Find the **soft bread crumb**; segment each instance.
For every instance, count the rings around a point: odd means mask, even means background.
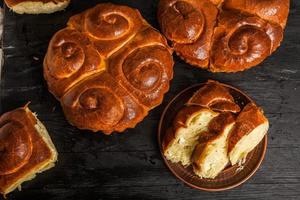
[[[229,159],[227,153],[227,144],[228,136],[234,125],[234,121],[233,123],[227,125],[226,127],[217,139],[207,145],[204,150],[200,152],[200,155],[194,155],[192,156],[197,156],[200,161],[198,164],[193,167],[195,174],[202,178],[210,178],[212,179],[216,177],[227,165],[229,161]],[[194,150],[197,150],[197,146],[196,149]]]
[[[198,137],[199,139],[199,134],[204,131],[207,131],[208,125],[211,120],[218,115],[218,113],[205,109],[195,115],[194,115],[188,119],[188,126],[179,128],[176,133],[176,137],[172,143],[168,147],[165,151],[164,154],[167,159],[174,163],[182,162],[182,165],[186,166],[191,164],[191,156],[194,149],[197,143]]]
[[[70,1],[71,0],[67,0],[63,2],[56,2],[58,3],[50,2],[46,3],[40,2],[27,1],[19,3],[18,4],[13,6],[9,6],[13,11],[19,14],[49,14],[58,11],[63,10],[69,5]]]
[[[248,154],[250,152],[256,147],[263,138],[267,132],[269,125],[268,121],[266,121],[266,122],[258,126],[250,133],[244,136],[235,146],[230,152],[229,155],[230,161],[232,165],[239,164],[237,165],[242,166],[245,161]]]

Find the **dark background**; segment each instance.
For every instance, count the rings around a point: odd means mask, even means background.
[[[49,15],[17,15],[5,8],[4,34],[3,45],[5,56],[5,61],[2,72],[0,113],[8,111],[31,101],[30,108],[37,113],[40,119],[46,126],[59,152],[59,159],[55,168],[38,175],[36,179],[25,183],[21,192],[16,191],[8,195],[8,199],[29,199],[33,200],[64,199],[205,199],[292,199],[300,199],[300,153],[299,149],[300,141],[300,47],[300,1],[295,0],[291,2],[290,14],[282,45],[274,54],[257,67],[241,73],[231,74],[214,74],[189,66],[175,56],[174,76],[170,90],[165,97],[163,104],[151,111],[149,115],[134,129],[127,130],[122,134],[114,134],[110,136],[105,136],[101,133],[92,133],[88,131],[81,131],[69,125],[65,119],[58,101],[48,92],[42,76],[42,62],[49,40],[55,32],[64,27],[69,17],[101,2],[100,0],[72,0],[72,4],[65,11]],[[267,153],[261,167],[251,179],[241,186],[229,191],[213,193],[205,192],[190,188],[175,178],[163,163],[157,143],[157,131],[159,118],[166,104],[181,90],[193,84],[203,82],[210,78],[229,84],[242,90],[252,97],[264,110],[271,123],[268,137],[269,141]],[[120,0],[115,2],[131,6],[139,9],[143,15],[154,27],[158,28],[156,17],[157,1],[145,0]]]

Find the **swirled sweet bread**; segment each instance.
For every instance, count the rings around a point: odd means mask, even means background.
[[[198,67],[206,69],[213,72],[233,72],[242,71],[257,65],[274,52],[279,46],[282,39],[289,11],[289,0],[160,0],[158,11],[158,19],[163,33],[172,43],[177,54],[188,63]]]
[[[173,64],[172,51],[169,47],[165,38],[145,21],[138,10],[125,6],[108,3],[103,3],[70,18],[67,27],[57,32],[51,39],[44,62],[44,76],[47,82],[49,90],[61,103],[66,117],[71,124],[81,129],[86,129],[94,131],[101,131],[109,135],[114,131],[121,132],[128,128],[132,128],[146,116],[150,109],[154,108],[162,102],[163,96],[169,89],[169,82],[173,76]]]
[[[4,0],[7,6],[15,12],[19,14],[47,14],[62,10],[66,8],[69,4],[71,0]]]
[[[29,109],[27,106],[26,106],[4,114],[0,118],[0,191],[4,196],[18,187],[25,181],[29,181],[35,177],[36,173],[40,173],[54,166],[57,159],[57,152],[45,127]]]

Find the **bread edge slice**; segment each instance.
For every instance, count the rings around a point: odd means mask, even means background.
[[[232,165],[239,164],[237,165],[241,166],[245,163],[247,155],[262,141],[264,137],[267,133],[269,128],[269,124],[267,120],[265,123],[259,125],[255,128],[248,134],[246,135],[238,141],[234,148],[228,153],[231,164]],[[252,141],[254,141],[250,139],[253,138],[254,136],[256,140],[257,139],[255,143],[251,143],[251,148],[248,148],[248,149],[243,155],[239,156],[238,149],[240,146],[244,147],[246,142]],[[259,130],[262,128],[263,128],[263,130]]]
[[[265,116],[263,110],[254,103],[248,103],[244,108],[238,116],[237,118],[235,127],[232,130],[229,136],[228,145],[228,153],[231,164],[233,165],[237,164],[241,166],[245,163],[247,155],[262,141],[264,137],[267,133],[269,128],[269,121]],[[245,149],[247,141],[250,145]],[[241,149],[244,150],[240,153]]]
[[[31,112],[27,106],[25,109],[27,113],[28,113],[34,116],[36,120],[36,124],[34,126],[37,131],[37,132],[48,147],[50,150],[52,155],[51,159],[45,161],[39,164],[34,171],[30,172],[29,172],[10,186],[9,187],[4,189],[3,193],[4,197],[9,193],[13,191],[18,187],[20,191],[21,189],[21,184],[27,181],[29,181],[35,178],[37,173],[41,173],[55,166],[55,162],[57,161],[58,154],[56,149],[54,145],[46,128],[39,119],[38,119],[36,114]]]

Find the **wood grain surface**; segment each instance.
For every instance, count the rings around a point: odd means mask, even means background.
[[[5,8],[4,31],[3,47],[5,55],[2,72],[0,113],[5,112],[31,101],[30,108],[37,113],[41,121],[46,125],[59,152],[59,160],[56,167],[38,176],[32,181],[23,184],[22,192],[16,191],[7,196],[9,200],[22,199],[40,200],[77,199],[186,199],[229,199],[268,199],[277,200],[300,199],[300,62],[300,1],[292,0],[290,14],[282,45],[274,54],[257,67],[241,73],[231,74],[215,74],[199,69],[194,68],[185,63],[175,56],[176,63],[174,69],[175,74],[170,90],[165,97],[163,104],[151,111],[149,115],[134,129],[128,130],[121,134],[106,136],[100,133],[92,133],[88,131],[80,131],[66,122],[58,101],[49,93],[42,75],[42,62],[49,40],[55,32],[64,27],[69,17],[101,2],[100,0],[73,0],[71,5],[65,11],[49,15],[17,15]],[[193,84],[204,82],[209,78],[230,84],[242,90],[263,107],[271,125],[268,137],[268,147],[266,157],[257,173],[243,185],[230,191],[211,193],[192,189],[174,177],[164,164],[160,154],[157,142],[157,131],[159,119],[165,105],[181,90]],[[142,14],[154,27],[158,28],[156,17],[157,0],[117,0],[109,2],[119,3],[138,8]]]

